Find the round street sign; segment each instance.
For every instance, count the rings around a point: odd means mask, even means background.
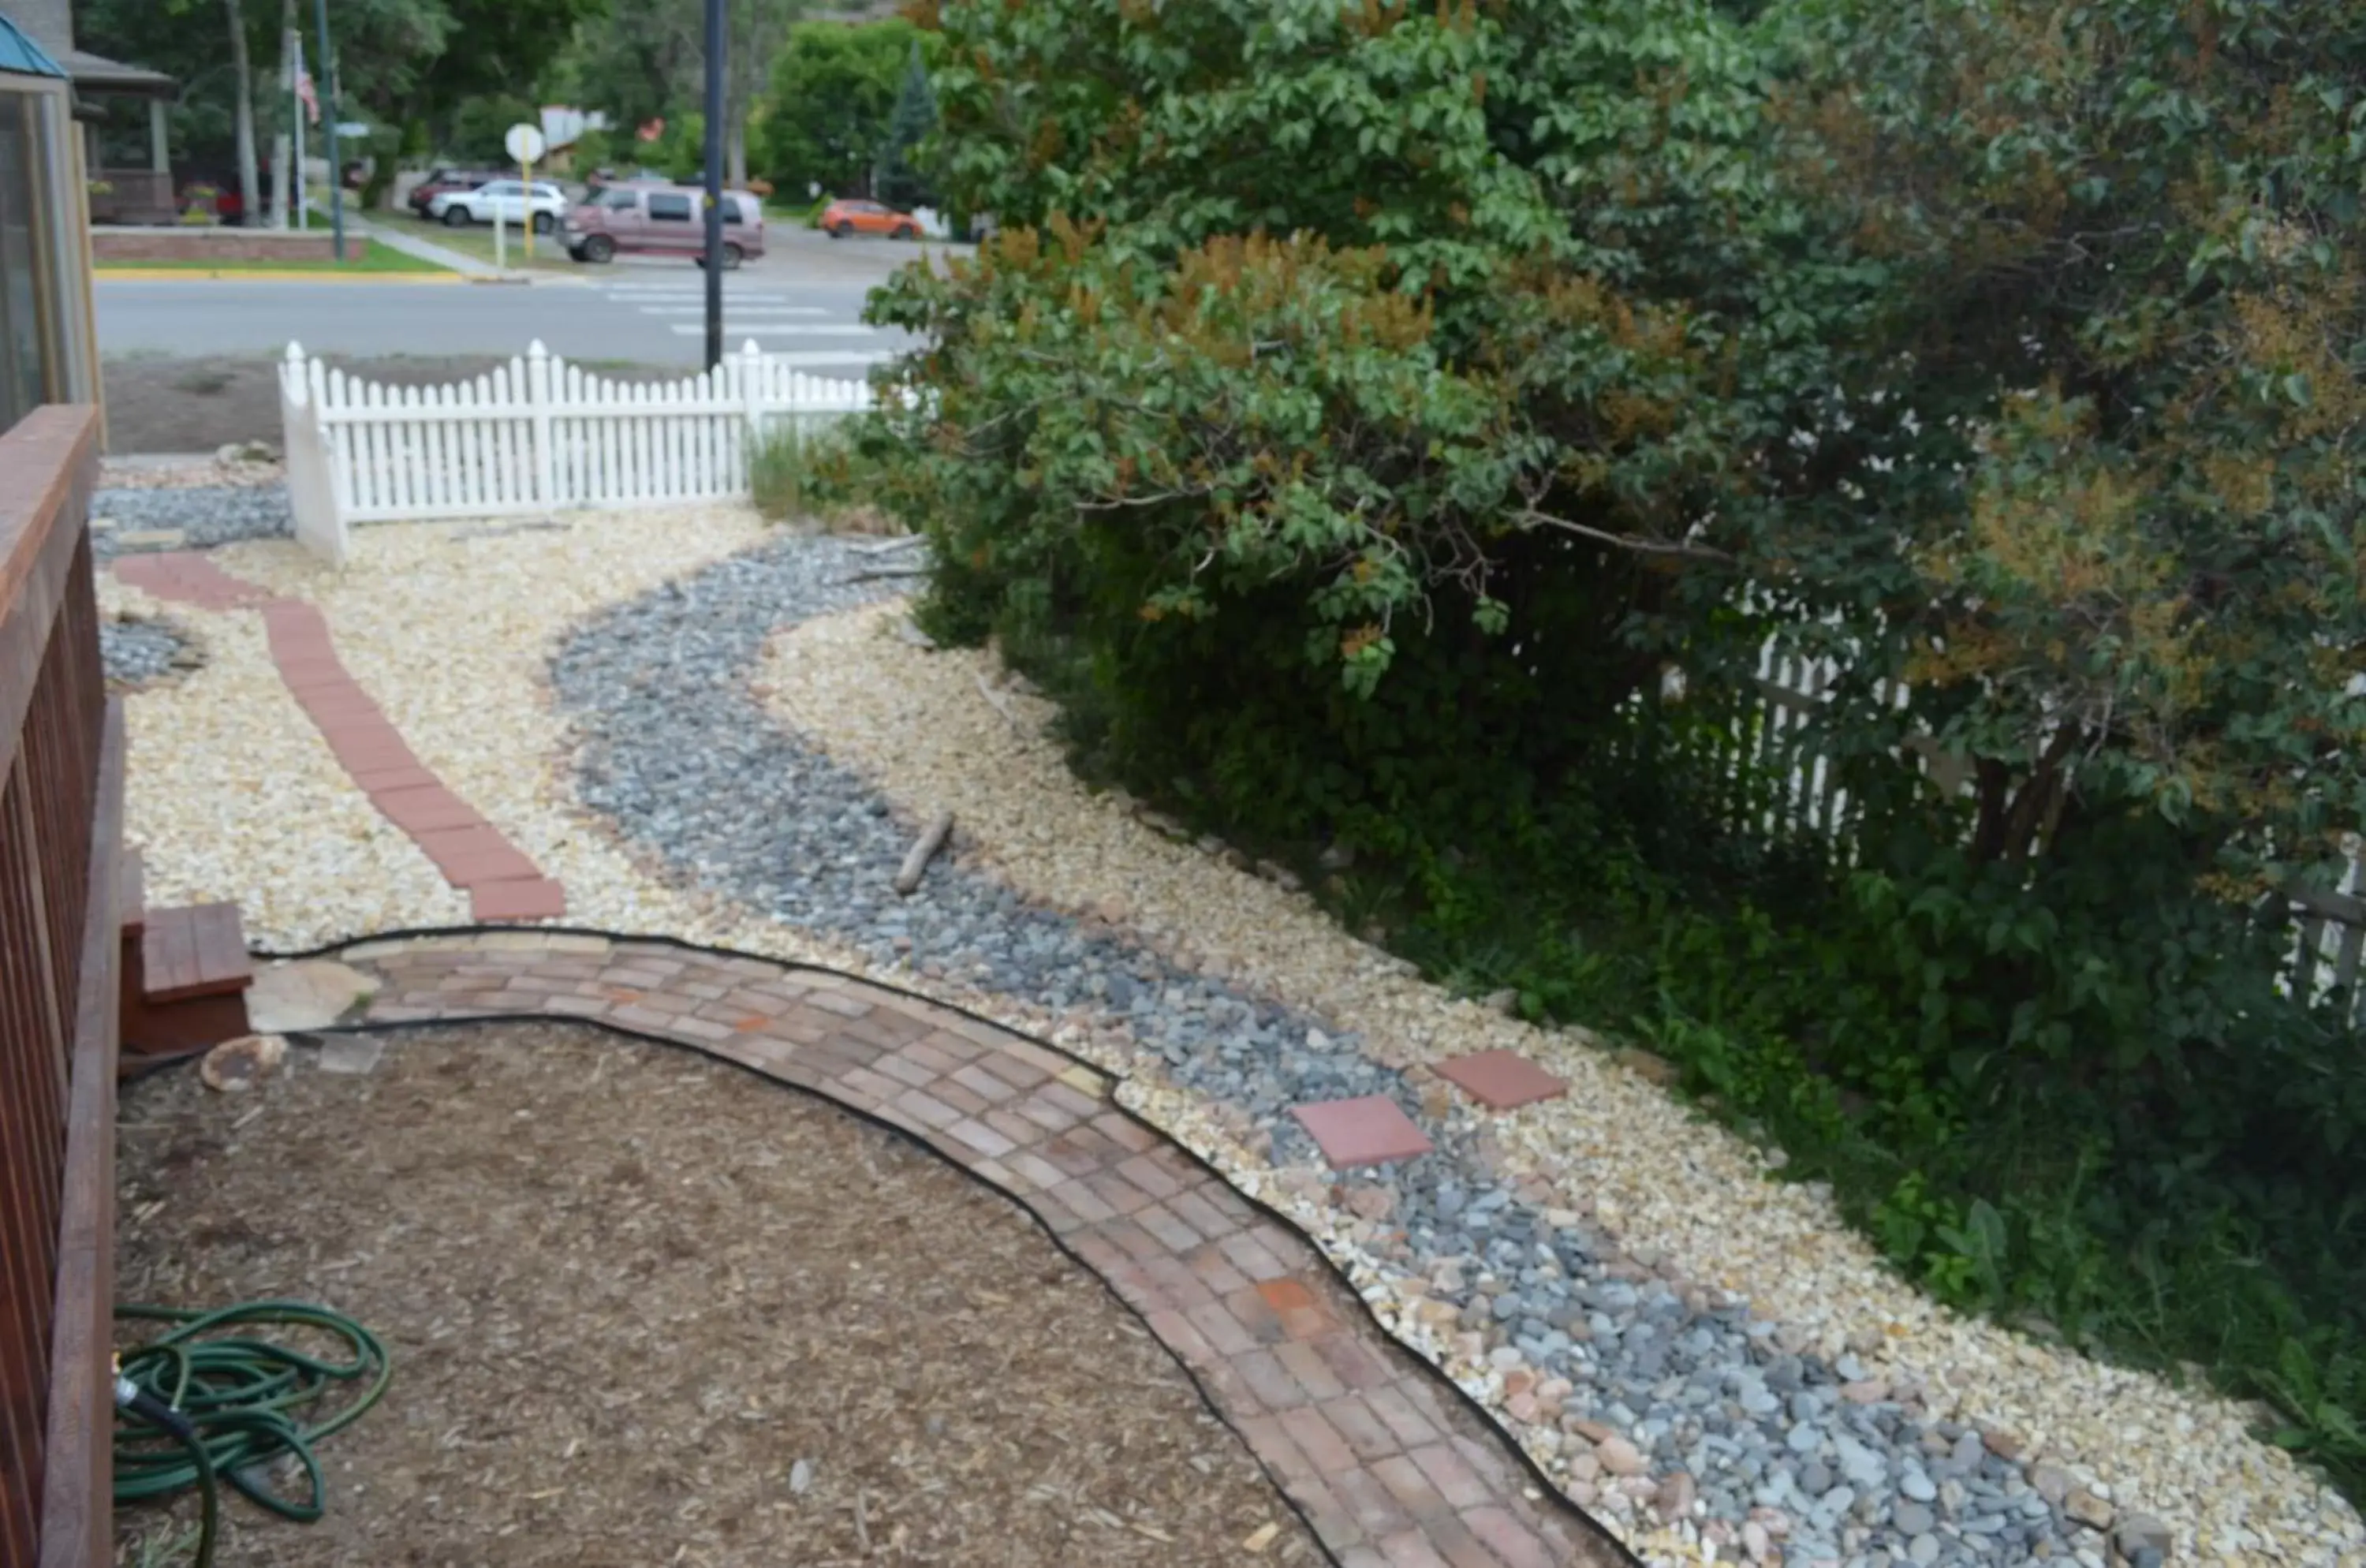
[[[546,150],[545,138],[538,128],[527,122],[520,122],[510,127],[505,135],[504,146],[511,157],[521,164],[531,164],[541,159]]]

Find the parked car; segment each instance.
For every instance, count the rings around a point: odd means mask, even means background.
[[[567,213],[569,202],[558,186],[537,181],[529,187],[524,181],[506,179],[489,182],[472,190],[440,194],[430,200],[428,216],[449,226],[493,222],[497,215],[507,223],[523,224],[530,216],[535,232],[549,232],[558,228]]]
[[[407,196],[407,203],[418,216],[426,217],[433,200],[436,196],[471,191],[502,176],[499,170],[473,170],[456,167],[439,167],[430,172]]]
[[[832,202],[823,212],[819,226],[835,239],[843,239],[857,233],[883,234],[899,240],[918,240],[923,229],[917,216],[876,201],[859,199],[842,199]]]
[[[569,210],[563,238],[570,255],[580,262],[606,263],[624,253],[677,254],[704,262],[703,192],[667,184],[638,182],[602,186],[595,197]],[[761,200],[746,191],[728,191],[722,196],[726,238],[723,249],[723,266],[736,269],[746,257],[762,255],[765,246]]]

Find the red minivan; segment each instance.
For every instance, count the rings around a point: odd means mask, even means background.
[[[675,186],[637,182],[603,186],[591,199],[571,209],[564,224],[563,240],[570,255],[579,262],[605,263],[625,253],[670,254],[704,260],[703,191]],[[727,191],[722,196],[725,228],[723,266],[735,269],[745,259],[764,254],[764,230],[761,199],[745,191]]]

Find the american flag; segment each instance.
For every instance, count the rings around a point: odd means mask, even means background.
[[[307,109],[309,122],[315,125],[320,123],[321,112],[312,77],[309,71],[299,66],[296,76],[296,93]]]

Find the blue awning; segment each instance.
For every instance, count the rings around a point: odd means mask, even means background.
[[[0,72],[66,79],[69,73],[4,15],[0,15]]]

